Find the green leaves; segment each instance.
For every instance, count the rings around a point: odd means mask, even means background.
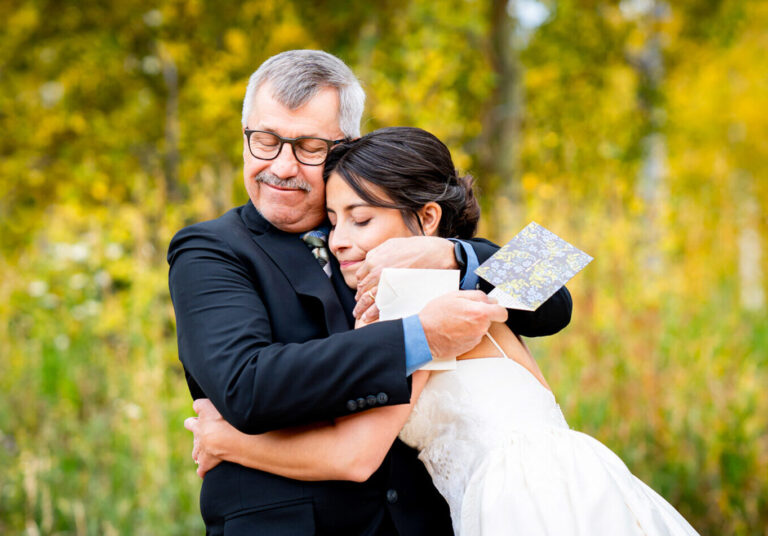
[[[549,17],[521,40],[504,0],[431,2],[423,0],[281,2],[256,0],[233,3],[199,0],[66,3],[18,0],[0,3],[0,219],[0,431],[0,533],[15,533],[34,525],[42,532],[131,533],[190,533],[201,528],[195,495],[199,484],[188,457],[191,443],[180,422],[192,413],[176,354],[173,315],[166,284],[165,248],[173,233],[185,224],[215,217],[243,201],[241,107],[248,76],[264,59],[287,48],[323,48],[348,61],[368,93],[363,131],[396,124],[422,126],[446,141],[459,168],[478,177],[484,209],[482,234],[503,242],[533,219],[594,255],[596,260],[568,286],[574,295],[574,322],[563,334],[535,343],[535,350],[572,426],[591,433],[619,452],[634,471],[668,497],[702,533],[752,534],[767,524],[768,486],[763,479],[768,461],[763,415],[768,414],[765,312],[768,193],[768,109],[765,105],[768,39],[768,4],[735,0],[662,2],[548,0]]]

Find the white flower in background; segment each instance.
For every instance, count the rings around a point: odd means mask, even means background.
[[[63,243],[54,243],[51,248],[51,254],[54,259],[58,261],[65,260],[69,259],[69,251],[70,247],[69,244]]]
[[[111,277],[108,272],[104,270],[101,270],[94,275],[94,280],[97,285],[101,288],[105,288],[109,287],[112,281]]]
[[[654,0],[622,0],[619,4],[619,8],[626,17],[631,19],[638,18],[651,12],[654,8]]]
[[[68,336],[64,334],[59,334],[54,338],[53,343],[57,350],[64,351],[68,349],[70,345],[70,340]]]
[[[54,309],[58,305],[60,300],[59,300],[58,296],[48,293],[41,297],[41,303],[42,307],[49,310]]]
[[[101,303],[97,301],[93,300],[88,300],[81,305],[81,306],[86,316],[96,316],[101,310]]]
[[[69,258],[74,261],[81,262],[87,260],[90,252],[90,248],[88,244],[83,242],[79,242],[70,246],[69,251]]]
[[[60,243],[54,243],[52,247],[52,257],[56,260],[68,260],[78,262],[82,262],[88,259],[90,252],[90,246],[84,242],[79,242],[74,244]]]
[[[101,306],[100,302],[93,300],[87,300],[87,301],[72,308],[71,313],[72,318],[79,321],[83,320],[88,317],[93,317],[99,314],[101,310]]]
[[[123,254],[123,249],[121,245],[117,243],[111,242],[106,245],[105,251],[105,256],[110,260],[116,260],[120,258]]]
[[[132,420],[136,420],[140,418],[142,414],[142,410],[140,406],[134,403],[130,402],[125,402],[123,405],[123,410],[125,414],[128,418]]]
[[[142,18],[145,24],[150,27],[157,27],[161,25],[163,21],[163,15],[160,10],[154,9],[145,13]]]
[[[150,75],[154,75],[159,73],[162,67],[160,60],[156,56],[149,55],[142,58],[142,69],[144,73]]]
[[[57,104],[64,95],[64,88],[62,84],[56,81],[50,81],[40,85],[39,92],[44,108],[50,108]]]
[[[46,294],[49,287],[46,281],[39,280],[35,280],[30,282],[27,288],[28,294],[33,297],[40,297]]]
[[[83,289],[87,285],[88,279],[86,275],[82,273],[75,273],[70,277],[69,281],[69,285],[72,289],[77,290]]]

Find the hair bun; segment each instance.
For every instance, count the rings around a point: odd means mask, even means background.
[[[458,176],[455,172],[456,184],[449,188],[456,193],[452,196],[454,199],[454,205],[457,210],[455,216],[451,220],[445,222],[451,224],[451,229],[445,229],[446,232],[444,236],[452,236],[458,238],[470,238],[474,236],[477,230],[477,226],[480,216],[480,206],[473,189],[474,179],[471,175]]]

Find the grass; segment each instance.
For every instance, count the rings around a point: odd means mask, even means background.
[[[148,233],[119,234],[114,226],[61,215],[62,225],[47,229],[31,249],[0,263],[0,466],[0,534],[186,534],[203,532],[197,501],[200,483],[190,457],[191,437],[181,424],[193,412],[176,351],[175,330],[161,245],[169,239],[169,231],[160,228],[153,244]],[[726,277],[706,295],[678,284],[681,267],[650,283],[621,240],[584,235],[574,240],[598,259],[571,283],[575,306],[573,324],[556,336],[530,342],[571,426],[594,436],[619,454],[633,472],[668,499],[703,534],[764,535],[768,520],[768,438],[766,431],[768,368],[768,331],[763,312],[744,311],[738,303],[736,281]],[[167,222],[168,229],[180,227],[180,222]]]

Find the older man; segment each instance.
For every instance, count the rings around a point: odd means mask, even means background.
[[[408,319],[377,323],[352,331],[355,296],[345,285],[335,261],[322,243],[325,217],[322,166],[329,151],[339,140],[358,136],[365,95],[350,69],[335,57],[320,51],[288,51],[267,60],[250,78],[243,106],[244,180],[250,201],[219,218],[183,229],[173,239],[168,252],[170,287],[176,313],[180,356],[193,398],[209,398],[225,419],[244,432],[254,433],[330,419],[381,405],[408,403],[410,395],[408,374],[434,357],[458,355],[476,345],[492,321],[504,321],[508,313],[476,291],[460,292]],[[209,534],[451,534],[448,508],[435,490],[414,451],[397,441],[381,467],[367,482],[301,482],[223,462],[206,475],[201,494],[201,508]],[[466,269],[465,286],[475,288],[470,269],[497,249],[482,239],[456,245],[441,239],[418,237],[372,254],[362,271],[371,275],[364,282],[369,289],[383,265]],[[570,298],[564,288],[535,313],[514,313],[508,321],[516,332],[531,335],[551,334],[570,320]],[[370,294],[366,292],[357,313],[370,306]]]

